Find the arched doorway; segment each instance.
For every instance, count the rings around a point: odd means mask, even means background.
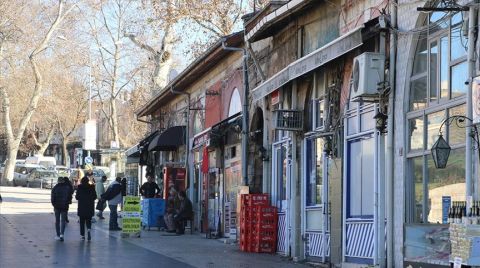
[[[253,193],[261,193],[263,184],[263,163],[267,158],[267,151],[263,144],[264,122],[263,112],[261,108],[257,107],[254,114],[252,118],[250,130],[250,144],[249,149],[250,155],[249,157],[250,165],[252,168],[250,172],[250,191]]]

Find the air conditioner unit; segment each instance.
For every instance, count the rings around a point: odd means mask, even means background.
[[[274,123],[275,129],[294,131],[299,131],[303,130],[303,111],[297,110],[277,110],[275,111],[274,112]]]
[[[368,52],[366,52],[354,58],[353,65],[352,83],[352,87],[350,97],[351,100],[354,101],[361,99],[369,99],[378,97],[379,93],[379,84],[384,81],[384,73],[385,57],[383,54]]]

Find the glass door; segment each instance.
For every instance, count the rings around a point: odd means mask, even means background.
[[[272,204],[278,208],[278,229],[277,233],[278,237],[277,242],[277,252],[285,255],[289,255],[290,228],[289,215],[289,209],[290,191],[291,159],[291,140],[284,140],[273,144],[272,150]]]

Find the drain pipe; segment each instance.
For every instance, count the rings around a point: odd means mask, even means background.
[[[249,131],[248,130],[248,119],[249,115],[248,106],[249,91],[248,74],[248,68],[247,61],[248,57],[247,50],[243,48],[231,47],[226,47],[226,40],[225,37],[222,41],[222,47],[224,50],[235,51],[239,51],[243,53],[243,71],[244,93],[243,100],[242,123],[242,186],[248,186],[248,141],[249,137],[248,136]]]
[[[390,41],[390,50],[389,54],[390,59],[389,64],[389,83],[390,89],[388,105],[387,134],[386,171],[386,193],[385,197],[386,201],[386,225],[387,241],[386,245],[387,249],[387,268],[394,268],[394,261],[393,250],[394,244],[393,240],[394,228],[394,186],[393,188],[394,179],[394,104],[396,81],[396,57],[397,37],[394,31],[397,27],[397,0],[393,0],[391,3],[391,20]]]
[[[187,98],[186,116],[185,114],[186,119],[185,122],[186,122],[185,127],[186,127],[185,134],[185,163],[186,175],[186,179],[189,184],[189,197],[192,201],[193,200],[194,192],[194,188],[193,183],[190,179],[189,164],[189,141],[190,143],[189,136],[189,130],[190,108],[190,103],[191,97],[190,93],[186,92],[177,91],[173,89],[173,86],[170,87],[170,91],[172,94],[179,95],[185,95]]]

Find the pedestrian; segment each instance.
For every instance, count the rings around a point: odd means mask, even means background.
[[[77,189],[76,198],[78,201],[78,215],[80,218],[80,229],[81,239],[85,241],[85,224],[87,228],[87,238],[89,242],[91,239],[91,224],[92,224],[91,220],[94,214],[94,207],[95,203],[96,195],[95,189],[93,185],[89,184],[89,177],[85,177],[81,179],[81,182]]]
[[[111,183],[104,194],[100,197],[108,201],[108,205],[110,210],[109,231],[118,231],[123,229],[119,228],[117,220],[118,218],[117,210],[118,204],[120,204],[122,200],[121,185],[121,178],[117,176],[116,180]]]
[[[86,175],[88,178],[88,184],[92,186],[95,190],[96,186],[94,175],[92,170],[88,170],[86,174]],[[95,223],[96,221],[95,217],[93,216],[95,213],[95,207],[92,212],[93,212],[91,220],[92,223]]]
[[[68,212],[68,207],[71,202],[72,198],[72,193],[69,186],[63,177],[60,177],[58,182],[53,188],[51,192],[51,203],[54,208],[55,218],[55,223],[56,235],[55,240],[64,241],[64,234],[66,222],[66,216]]]
[[[158,194],[160,193],[160,189],[157,183],[155,182],[151,173],[146,173],[147,181],[141,186],[140,190],[140,194],[145,198],[153,198]]]
[[[74,190],[74,188],[71,182],[68,177],[63,177],[63,180],[66,182],[70,189],[70,195],[73,196]],[[68,209],[67,207],[66,222],[67,223],[69,223],[68,213]],[[72,198],[70,198],[70,204],[72,204]]]
[[[174,216],[174,220],[176,228],[176,233],[180,235],[184,234],[185,225],[184,222],[193,218],[193,210],[191,201],[186,197],[186,195],[185,191],[181,191],[177,194],[180,200],[180,208],[177,214]]]
[[[98,200],[97,207],[98,213],[96,214],[99,219],[105,219],[103,216],[103,212],[106,207],[106,201],[102,198],[100,197],[105,193],[105,189],[104,184],[106,182],[107,178],[104,174],[101,179],[101,182],[97,183],[96,184],[95,186],[97,198]]]

